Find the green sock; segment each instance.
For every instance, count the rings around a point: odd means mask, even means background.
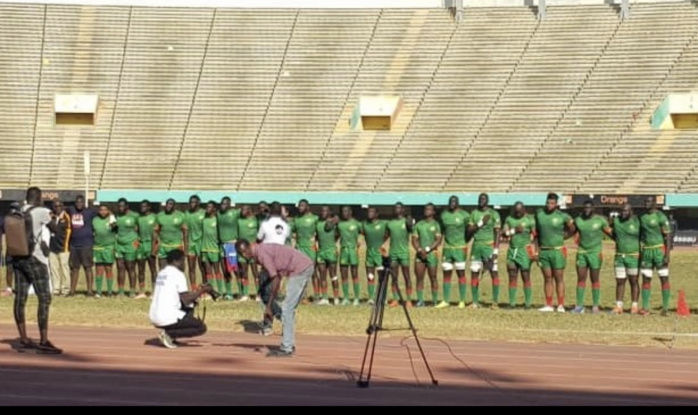
[[[586,286],[578,283],[576,291],[576,305],[579,306],[584,306],[584,302]]]
[[[517,290],[517,286],[515,285],[510,285],[508,290],[509,298],[509,303],[511,307],[515,307],[516,305]]]
[[[223,292],[224,288],[224,283],[223,279],[216,278],[216,282],[217,290],[219,293]]]
[[[368,291],[369,299],[375,299],[375,285],[373,284],[369,284],[368,287]]]
[[[118,292],[119,295],[125,295],[125,291],[124,287],[119,287]]]
[[[479,285],[472,285],[472,292],[473,304],[479,304]]]
[[[238,280],[237,282],[238,294],[243,295],[243,285],[242,280]]]
[[[423,302],[424,300],[424,291],[422,289],[418,289],[417,292],[417,298],[418,302]]]
[[[464,303],[466,301],[467,285],[467,284],[464,278],[463,281],[459,280],[459,301]]]
[[[96,284],[96,292],[101,295],[102,293],[103,282],[104,278],[101,276],[97,276],[95,280]]]
[[[247,283],[243,283],[242,286],[242,292],[243,296],[248,296],[249,294],[249,284]]]
[[[232,282],[230,281],[226,281],[225,284],[225,289],[226,295],[228,295],[232,296]]]
[[[450,279],[448,280],[444,280],[443,293],[444,296],[443,299],[444,302],[450,302],[452,284]]]
[[[600,302],[600,288],[592,288],[592,292],[593,304],[594,306],[598,307]]]
[[[669,284],[668,283],[662,285],[662,307],[664,311],[668,311],[670,299],[671,297],[671,293]]]
[[[493,279],[493,303],[495,304],[499,304],[500,287],[499,283],[499,279],[497,278],[498,279]]]
[[[353,283],[353,287],[355,299],[359,299],[361,298],[360,285],[358,281]]]
[[[530,286],[526,286],[524,287],[525,305],[527,307],[531,307],[532,303],[532,289]]]
[[[349,297],[349,283],[347,282],[342,282],[342,287],[343,297],[344,299],[348,299]]]
[[[392,294],[393,300],[398,301],[399,299],[398,291],[393,289]]]
[[[432,290],[432,299],[434,304],[437,304],[438,302],[438,291],[436,291]]]
[[[642,293],[642,308],[645,310],[649,310],[650,306],[650,302],[651,288],[643,286]]]
[[[111,294],[113,291],[114,279],[112,278],[108,278],[106,279],[107,285],[107,292]]]

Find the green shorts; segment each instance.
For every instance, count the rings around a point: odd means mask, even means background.
[[[183,246],[181,245],[165,245],[161,243],[158,248],[158,257],[162,259],[166,258],[168,253],[175,250],[183,250]]]
[[[100,265],[110,265],[114,264],[115,260],[115,247],[97,247],[96,245],[93,249],[93,259],[95,264]]]
[[[614,267],[618,269],[622,268],[633,271],[636,274],[639,268],[639,254],[634,255],[630,254],[615,254]]]
[[[474,262],[481,262],[483,263],[491,261],[494,252],[494,248],[492,245],[482,244],[476,244],[474,243],[472,247],[471,259],[471,263]]]
[[[137,260],[146,260],[150,258],[152,254],[152,242],[150,241],[140,242],[137,252],[136,257]]]
[[[427,267],[435,267],[438,265],[439,261],[438,257],[436,253],[437,252],[431,252],[427,254],[426,259],[422,259],[417,254],[415,261],[417,263],[422,263],[427,265]]]
[[[115,259],[122,259],[125,261],[131,262],[136,260],[139,246],[138,240],[128,244],[118,244],[117,242],[115,253]]]
[[[659,269],[664,267],[665,253],[665,249],[662,245],[662,247],[657,247],[643,248],[642,252],[641,263],[640,265],[641,269]]]
[[[409,253],[391,253],[389,254],[390,258],[391,266],[409,266],[410,264],[410,257]]]
[[[567,251],[565,247],[562,247],[557,249],[542,249],[539,254],[539,261],[538,259],[539,267],[542,269],[565,270],[567,263]]]
[[[381,267],[383,264],[383,256],[380,249],[372,248],[367,248],[366,255],[366,266],[371,268],[376,267]]]
[[[336,264],[338,255],[337,254],[337,250],[334,246],[330,248],[320,249],[317,254],[317,263],[324,264]]]
[[[358,253],[358,249],[349,247],[340,247],[340,266],[358,266],[359,262]]]
[[[315,262],[317,259],[317,252],[314,246],[298,246],[297,249],[308,257],[313,261]]]
[[[455,247],[444,247],[443,252],[443,258],[442,262],[452,264],[461,263],[465,263],[467,260],[467,255],[468,251],[467,247],[463,247],[459,248]]]
[[[530,271],[532,263],[530,250],[533,248],[530,245],[526,247],[514,248],[510,247],[507,252],[507,268],[517,268],[522,271]]]
[[[603,262],[603,257],[602,252],[592,252],[578,251],[576,257],[576,266],[579,268],[588,268],[594,270],[601,269]]]
[[[239,257],[238,255],[238,264],[241,265],[245,265],[249,264],[251,265],[255,264],[255,260],[253,258],[249,259],[249,260],[240,255]]]
[[[189,241],[187,256],[201,256],[202,248],[202,240],[197,240],[199,241]]]
[[[218,251],[210,251],[202,252],[200,256],[202,261],[204,262],[211,263],[211,264],[220,262],[221,258],[220,251],[216,250]]]

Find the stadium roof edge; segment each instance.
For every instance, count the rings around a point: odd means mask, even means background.
[[[324,0],[42,0],[0,0],[0,3],[13,4],[35,4],[101,6],[141,7],[170,7],[209,8],[284,9],[387,9],[391,8],[404,9],[429,9],[448,8],[455,4],[456,0],[335,0],[328,2]],[[537,6],[540,0],[463,0],[463,8],[486,7],[524,7]],[[620,4],[621,0],[546,0],[546,7],[562,6]],[[686,2],[690,0],[632,0],[632,4],[647,3],[669,3]]]

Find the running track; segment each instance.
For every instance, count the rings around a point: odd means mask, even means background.
[[[358,389],[356,383],[367,337],[320,337],[298,336],[298,355],[292,358],[265,358],[267,346],[276,346],[280,338],[244,333],[210,333],[186,347],[171,351],[147,341],[156,338],[156,331],[53,327],[52,332],[53,343],[65,350],[64,355],[56,356],[18,354],[10,347],[16,336],[13,326],[0,325],[0,402],[4,405],[130,405],[227,405],[517,405],[698,405],[698,352],[651,348],[519,344],[451,341],[447,345],[435,340],[421,339],[440,386],[433,388],[413,338],[401,342],[399,338],[379,338],[370,389]]]

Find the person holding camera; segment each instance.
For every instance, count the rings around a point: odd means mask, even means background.
[[[194,291],[189,291],[186,277],[184,273],[185,265],[185,254],[181,249],[171,250],[167,255],[166,265],[160,272],[157,277],[149,315],[151,323],[160,330],[159,339],[162,345],[170,349],[174,349],[178,347],[177,339],[198,337],[206,333],[207,328],[203,321],[195,317],[193,312],[197,299],[206,294],[214,295],[215,291],[209,284],[203,284]]]

